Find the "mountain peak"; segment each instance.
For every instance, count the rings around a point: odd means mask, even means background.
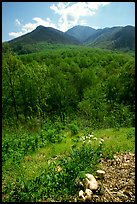
[[[14,42],[18,43],[27,44],[32,44],[40,42],[56,43],[65,44],[80,44],[80,43],[76,38],[56,29],[51,27],[45,27],[41,25],[39,25],[32,31],[26,34],[14,39],[8,42],[14,43]]]
[[[38,29],[47,28],[41,25],[40,25],[35,28]]]
[[[76,26],[75,26],[71,28],[67,31],[65,32],[68,34],[72,36],[74,36],[82,42],[86,41],[84,40],[86,39],[93,34],[96,30],[95,29],[88,26],[84,26],[78,25]]]

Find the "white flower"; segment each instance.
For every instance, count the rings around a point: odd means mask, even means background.
[[[93,134],[89,134],[89,137],[92,138],[93,136]]]
[[[95,137],[92,139],[97,140],[97,138]]]

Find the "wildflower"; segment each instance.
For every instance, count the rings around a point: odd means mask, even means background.
[[[102,144],[104,141],[105,140],[101,138],[101,141],[100,139],[99,144]]]
[[[103,140],[102,137],[100,141],[103,142],[104,142],[104,138]]]
[[[102,141],[99,141],[100,146],[102,143]]]
[[[92,138],[93,136],[93,134],[89,134],[89,138]]]
[[[95,137],[92,139],[97,140],[97,138]]]

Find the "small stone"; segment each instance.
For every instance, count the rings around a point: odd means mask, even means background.
[[[83,190],[80,190],[79,193],[79,198],[83,200],[84,202],[85,200],[84,194]]]
[[[129,155],[133,157],[136,155],[134,153],[130,153],[129,151]]]
[[[96,173],[98,177],[98,178],[103,179],[105,174],[105,171],[101,170],[97,170]]]
[[[98,186],[98,183],[95,178],[92,174],[86,174],[86,180],[85,185],[86,183],[86,188],[92,190],[97,190]]]
[[[85,201],[91,201],[92,199],[93,192],[89,189],[86,189],[85,192]]]

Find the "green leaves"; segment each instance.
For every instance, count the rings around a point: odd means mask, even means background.
[[[19,121],[27,120],[28,117],[33,118],[39,118],[41,121],[48,116],[53,119],[59,116],[62,122],[63,122],[67,116],[74,114],[85,118],[91,121],[98,126],[111,126],[110,121],[111,115],[115,108],[114,104],[117,103],[120,107],[122,103],[127,111],[128,116],[133,114],[135,107],[135,76],[134,69],[135,71],[134,56],[128,54],[116,53],[108,51],[103,51],[99,49],[93,49],[86,47],[81,47],[80,49],[77,47],[57,47],[60,49],[53,49],[50,53],[50,49],[44,52],[35,53],[18,57],[12,54],[5,44],[3,55],[3,94],[2,98],[3,102],[3,118],[12,119],[16,117]],[[135,118],[131,116],[133,122]]]

